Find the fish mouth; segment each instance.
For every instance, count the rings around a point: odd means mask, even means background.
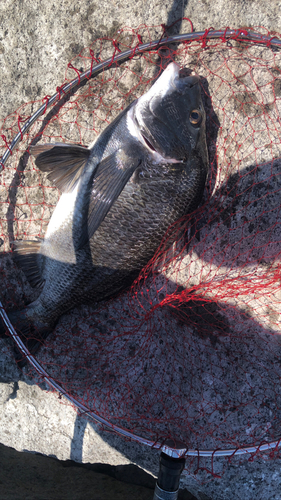
[[[192,74],[191,70],[188,68],[184,67],[179,70],[178,77],[180,79],[185,79],[186,82],[189,83],[190,87],[194,86],[196,84],[200,81],[200,77],[198,75],[194,74]]]
[[[161,80],[166,80],[167,87],[171,86],[181,91],[184,87],[187,88],[191,88],[198,84],[201,78],[197,75],[192,74],[191,70],[185,67],[181,68],[177,63],[171,62],[166,68],[159,78],[159,82]]]
[[[192,75],[186,76],[183,77],[179,75],[179,80],[182,81],[184,80],[186,85],[190,88],[191,88],[199,83],[200,79],[200,77],[196,75]]]
[[[186,68],[181,68],[175,77],[173,82],[175,87],[178,91],[182,92],[183,90],[190,89],[198,84],[201,78],[197,75],[192,75],[188,69]]]
[[[191,70],[188,68],[184,67],[180,69],[178,75],[179,78],[183,78],[191,76],[192,74]]]

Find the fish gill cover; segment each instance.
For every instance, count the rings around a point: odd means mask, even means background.
[[[259,445],[279,439],[281,415],[281,291],[280,287],[281,217],[281,52],[269,45],[231,39],[206,40],[204,36],[197,40],[146,52],[121,64],[115,64],[92,79],[87,80],[79,89],[52,106],[32,127],[19,144],[0,176],[1,299],[6,311],[22,308],[38,295],[11,259],[10,245],[14,240],[43,238],[52,213],[59,198],[59,192],[37,167],[28,149],[37,143],[58,142],[90,144],[106,126],[130,103],[146,91],[169,62],[175,61],[199,75],[206,116],[206,133],[210,166],[204,197],[200,208],[173,225],[174,245],[169,249],[163,240],[156,254],[127,292],[97,306],[83,305],[62,316],[56,328],[35,356],[52,378],[58,381],[66,392],[106,420],[152,441],[171,439],[182,442],[189,449],[220,449]],[[68,82],[95,63],[138,43],[160,38],[163,27],[141,27],[137,29],[124,28],[112,37],[98,39],[69,63],[65,77]],[[25,104],[2,121],[0,152],[4,152],[23,124],[41,104],[48,101],[48,95],[43,100]],[[208,473],[222,475],[225,463],[222,459],[210,461],[189,458],[185,467],[201,481],[208,479]],[[1,340],[2,350],[6,350],[8,363],[13,350],[6,340]],[[40,377],[28,364],[23,370],[40,383]],[[262,457],[280,456],[277,448]],[[261,27],[260,34],[272,35]]]

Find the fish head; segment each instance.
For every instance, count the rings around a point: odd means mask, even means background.
[[[139,98],[131,109],[131,115],[139,140],[145,145],[154,161],[158,163],[186,163],[196,151],[202,159],[207,164],[207,151],[205,135],[205,112],[202,101],[200,87],[200,78],[196,75],[187,75],[185,69],[181,70],[177,63],[172,62],[167,67],[148,92]]]

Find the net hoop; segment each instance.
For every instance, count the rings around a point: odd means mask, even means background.
[[[48,374],[42,366],[30,353],[19,337],[11,323],[0,301],[0,314],[9,332],[19,348],[31,364],[49,386],[58,392],[60,396],[64,396],[69,402],[77,407],[81,415],[86,415],[102,425],[124,437],[131,439],[143,445],[146,445],[154,449],[158,449],[170,456],[174,458],[191,457],[219,457],[232,456],[255,453],[274,449],[278,449],[281,445],[281,439],[268,443],[257,446],[250,446],[233,449],[217,450],[204,450],[188,449],[183,443],[173,443],[157,441],[155,442],[141,437],[118,426],[111,423],[90,410],[70,395],[52,378]]]
[[[232,39],[241,42],[245,41],[277,48],[281,48],[281,40],[276,37],[267,36],[244,29],[224,29],[220,30],[208,30],[175,35],[158,39],[144,44],[138,44],[133,48],[119,53],[113,57],[109,58],[84,72],[68,83],[60,87],[58,91],[45,101],[42,105],[24,124],[17,135],[7,147],[0,161],[0,174],[13,150],[22,139],[24,135],[40,116],[44,114],[48,108],[76,87],[78,88],[82,82],[96,75],[103,70],[118,62],[122,62],[129,58],[139,55],[146,51],[155,50],[172,43],[192,42],[201,39],[205,48],[207,40],[218,39],[225,41]],[[81,415],[86,415],[115,433],[139,443],[161,451],[174,458],[189,457],[231,457],[239,455],[254,454],[271,450],[276,450],[281,447],[281,438],[255,446],[250,446],[227,449],[216,449],[210,450],[188,449],[184,443],[167,441],[154,441],[144,438],[111,423],[92,411],[67,393],[46,371],[42,366],[30,353],[19,337],[9,319],[0,300],[0,314],[11,336],[22,353],[50,388],[57,391],[60,397],[63,396],[78,409]]]
[[[137,45],[131,49],[121,52],[114,57],[109,58],[84,72],[70,82],[64,85],[39,108],[24,124],[5,152],[0,161],[0,173],[16,145],[23,139],[23,135],[27,132],[34,122],[53,104],[60,99],[62,94],[65,95],[78,86],[84,81],[96,75],[101,71],[109,67],[115,63],[120,62],[149,50],[154,50],[168,44],[175,43],[189,42],[202,39],[205,45],[207,40],[214,39],[221,39],[225,41],[230,39],[234,39],[238,41],[246,41],[263,44],[267,46],[281,47],[281,40],[275,37],[264,36],[258,33],[250,32],[245,29],[240,29],[234,30],[229,29],[225,30],[207,30],[204,32],[195,32],[176,35],[163,38],[144,44]]]

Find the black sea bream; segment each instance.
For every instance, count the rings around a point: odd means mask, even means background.
[[[36,158],[36,164],[41,171],[48,172],[48,176],[61,191],[62,195],[52,216],[43,241],[15,241],[15,257],[33,286],[40,286],[42,290],[38,299],[22,310],[9,313],[9,317],[31,352],[35,352],[39,343],[36,339],[44,339],[51,332],[60,316],[75,306],[108,298],[131,283],[146,263],[152,258],[169,226],[182,216],[194,210],[201,200],[208,170],[208,158],[205,134],[205,114],[201,98],[199,76],[188,75],[175,63],[171,62],[147,93],[132,103],[103,131],[94,144],[89,147],[65,144],[48,144],[35,146],[31,152]]]

